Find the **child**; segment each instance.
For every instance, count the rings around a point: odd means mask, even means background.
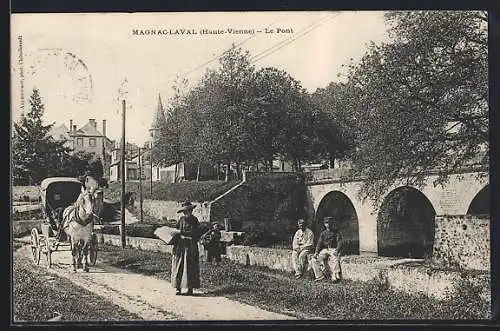
[[[218,264],[221,260],[221,247],[220,243],[221,235],[219,225],[216,221],[212,223],[212,228],[208,231],[201,237],[202,243],[205,248],[207,255],[207,262],[211,263],[215,258],[215,263]]]

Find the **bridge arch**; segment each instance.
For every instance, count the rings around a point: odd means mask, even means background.
[[[470,203],[467,212],[468,215],[490,215],[490,200],[489,183],[479,191],[474,197]]]
[[[345,242],[344,250],[343,254],[359,254],[359,228],[357,212],[350,198],[345,194],[339,191],[331,191],[322,198],[318,206],[314,219],[313,230],[317,239],[322,230],[324,230],[322,220],[326,217],[332,216],[339,221],[340,230]]]
[[[389,256],[422,258],[431,255],[434,241],[435,221],[436,212],[430,200],[420,191],[414,188],[407,186],[401,186],[391,191],[384,199],[379,209],[377,217],[377,243],[378,255],[383,256]]]

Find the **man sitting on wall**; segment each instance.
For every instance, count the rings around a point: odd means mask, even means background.
[[[337,225],[333,217],[326,217],[324,220],[325,229],[319,236],[315,252],[311,261],[316,280],[316,281],[320,281],[328,277],[335,283],[340,281],[342,276],[341,271],[340,256],[343,240]]]
[[[292,245],[292,263],[295,273],[296,279],[301,278],[306,270],[308,262],[308,255],[312,252],[312,248],[314,240],[314,235],[312,231],[306,227],[306,221],[303,219],[299,219],[297,223],[298,229],[295,234],[293,238]]]

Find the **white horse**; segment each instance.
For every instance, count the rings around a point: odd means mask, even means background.
[[[65,233],[67,234],[71,249],[73,265],[73,270],[75,273],[80,266],[84,271],[88,272],[88,253],[93,244],[92,240],[92,236],[94,228],[94,219],[99,216],[102,205],[99,200],[102,199],[102,191],[97,190],[93,187],[85,188],[82,187],[82,191],[74,204],[64,209],[62,217],[62,226]],[[82,266],[82,257],[84,257],[84,262]]]

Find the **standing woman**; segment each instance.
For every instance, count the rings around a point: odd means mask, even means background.
[[[180,230],[180,236],[173,246],[173,250],[171,279],[171,283],[176,289],[176,295],[181,295],[181,288],[188,288],[187,295],[193,295],[193,288],[200,288],[200,282],[199,254],[198,245],[198,240],[200,235],[199,230],[199,220],[191,213],[195,207],[190,201],[185,201],[178,213],[183,213],[178,222],[176,227]]]

